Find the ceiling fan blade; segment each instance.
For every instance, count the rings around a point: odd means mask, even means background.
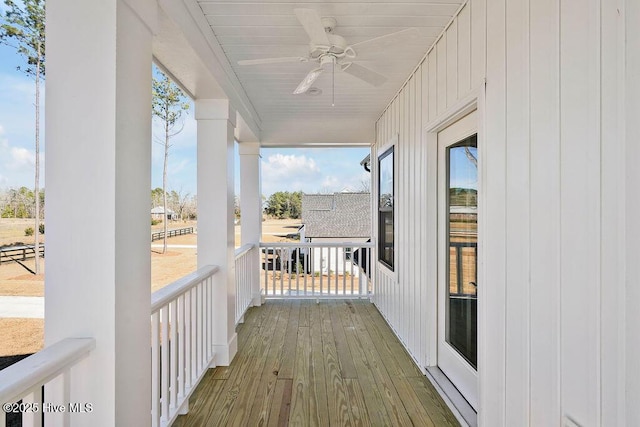
[[[306,92],[312,85],[323,71],[323,68],[320,67],[309,72],[307,75],[294,91],[293,94],[301,94]]]
[[[346,64],[341,64],[341,70],[368,83],[373,86],[379,86],[386,82],[387,78],[384,76],[370,69],[355,63],[348,63]]]
[[[307,62],[309,58],[299,57],[281,57],[279,58],[269,58],[249,60],[239,60],[238,63],[240,65],[251,65],[270,64],[280,63],[303,62]]]
[[[327,46],[331,45],[326,33],[320,17],[316,11],[312,9],[296,8],[294,12],[297,18],[301,23],[313,44]]]
[[[416,28],[409,28],[401,31],[388,34],[364,41],[351,45],[351,48],[354,49],[357,55],[373,52],[380,52],[386,48],[391,46],[408,42],[419,38],[421,34]]]

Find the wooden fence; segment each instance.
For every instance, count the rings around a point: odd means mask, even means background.
[[[0,248],[0,264],[3,262],[22,261],[36,257],[35,256],[35,245],[18,245],[20,246],[15,246]],[[40,244],[39,247],[40,256],[44,258],[44,244]]]
[[[168,230],[167,235],[168,238],[178,236],[189,234],[191,234],[195,231],[193,227],[185,227],[187,228],[182,228],[178,229]],[[163,238],[164,236],[164,231],[161,231],[157,232],[153,232],[151,237],[151,241],[159,240]]]

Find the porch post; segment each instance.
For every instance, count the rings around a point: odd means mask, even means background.
[[[241,235],[242,245],[249,244],[255,244],[257,248],[252,254],[254,267],[252,288],[253,306],[260,306],[262,303],[260,284],[260,253],[259,244],[261,239],[262,229],[262,210],[260,144],[259,142],[244,142],[239,144],[240,164],[241,177],[240,181],[241,225]]]
[[[72,0],[56,0],[47,3],[47,71],[45,124],[47,140],[46,167],[47,208],[45,315],[45,344],[50,345],[68,337],[94,337],[97,348],[71,372],[70,402],[92,403],[92,412],[68,414],[72,425],[113,426],[145,426],[151,424],[150,315],[150,243],[151,95],[152,32],[157,18],[157,6],[154,0],[83,2]],[[66,404],[56,390],[48,388],[46,402]],[[46,414],[51,424],[63,424],[54,414]]]
[[[234,186],[234,134],[236,113],[227,99],[201,99],[195,101],[195,117],[197,121],[197,178],[198,212],[197,261],[199,268],[208,265],[217,265],[220,269],[214,276],[214,313],[213,334],[216,365],[228,366],[237,352],[237,337],[235,331],[235,301],[236,297],[235,280]]]

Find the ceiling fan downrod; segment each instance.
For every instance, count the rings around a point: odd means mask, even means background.
[[[332,107],[335,107],[335,66],[336,62],[335,57],[334,60],[332,62]]]

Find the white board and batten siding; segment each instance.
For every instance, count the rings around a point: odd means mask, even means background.
[[[372,150],[373,183],[377,183],[377,155],[395,140],[395,271],[378,264],[375,303],[419,366],[437,365],[435,343],[437,259],[437,148],[434,130],[478,93],[481,197],[479,304],[479,424],[486,426],[558,426],[567,417],[582,426],[611,426],[640,425],[640,254],[640,193],[640,145],[635,138],[640,107],[640,4],[628,0],[470,0],[460,11],[376,123],[376,142]],[[377,194],[374,194],[374,233],[377,233]]]

